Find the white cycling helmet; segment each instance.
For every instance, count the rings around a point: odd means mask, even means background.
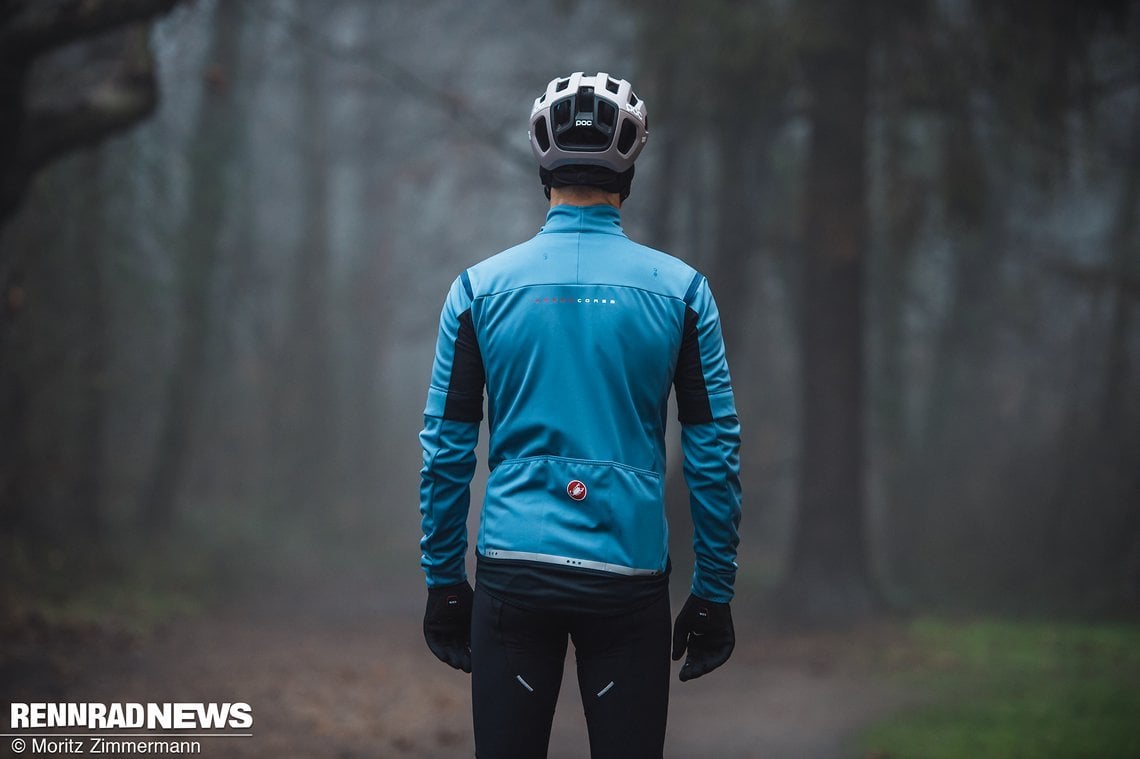
[[[535,100],[530,117],[529,141],[541,168],[549,171],[571,165],[600,166],[621,174],[631,168],[647,139],[647,116],[644,102],[634,93],[628,81],[614,78],[605,73],[589,76],[576,72],[568,76],[554,79],[547,86],[545,93]]]

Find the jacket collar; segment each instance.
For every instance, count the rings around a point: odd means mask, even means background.
[[[551,208],[547,215],[546,223],[539,233],[578,232],[592,232],[624,235],[621,223],[619,210],[608,204],[585,206],[558,205]]]

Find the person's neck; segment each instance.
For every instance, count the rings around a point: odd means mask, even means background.
[[[550,206],[562,205],[579,206],[609,205],[617,209],[621,208],[621,196],[617,193],[607,192],[598,188],[581,186],[571,186],[567,187],[552,187],[550,193]]]

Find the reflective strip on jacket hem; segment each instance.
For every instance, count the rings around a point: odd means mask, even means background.
[[[531,552],[516,551],[493,549],[486,549],[481,553],[488,558],[512,560],[522,560],[553,564],[570,567],[595,570],[628,576],[652,576],[661,574],[661,570],[636,568],[603,562]]]

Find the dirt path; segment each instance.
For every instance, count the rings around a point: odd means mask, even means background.
[[[460,757],[473,755],[467,677],[437,662],[421,643],[419,593],[412,587],[386,597],[367,588],[298,590],[296,600],[233,608],[173,626],[145,642],[99,647],[63,668],[68,683],[57,683],[40,700],[95,701],[245,701],[254,708],[253,738],[214,738],[203,743],[203,757]],[[667,757],[854,757],[849,739],[861,726],[907,702],[911,696],[876,673],[865,657],[877,636],[843,636],[787,636],[765,631],[746,619],[738,619],[738,648],[727,666],[708,677],[685,684],[673,681]],[[572,665],[568,665],[551,743],[551,759],[578,759],[589,756]]]

